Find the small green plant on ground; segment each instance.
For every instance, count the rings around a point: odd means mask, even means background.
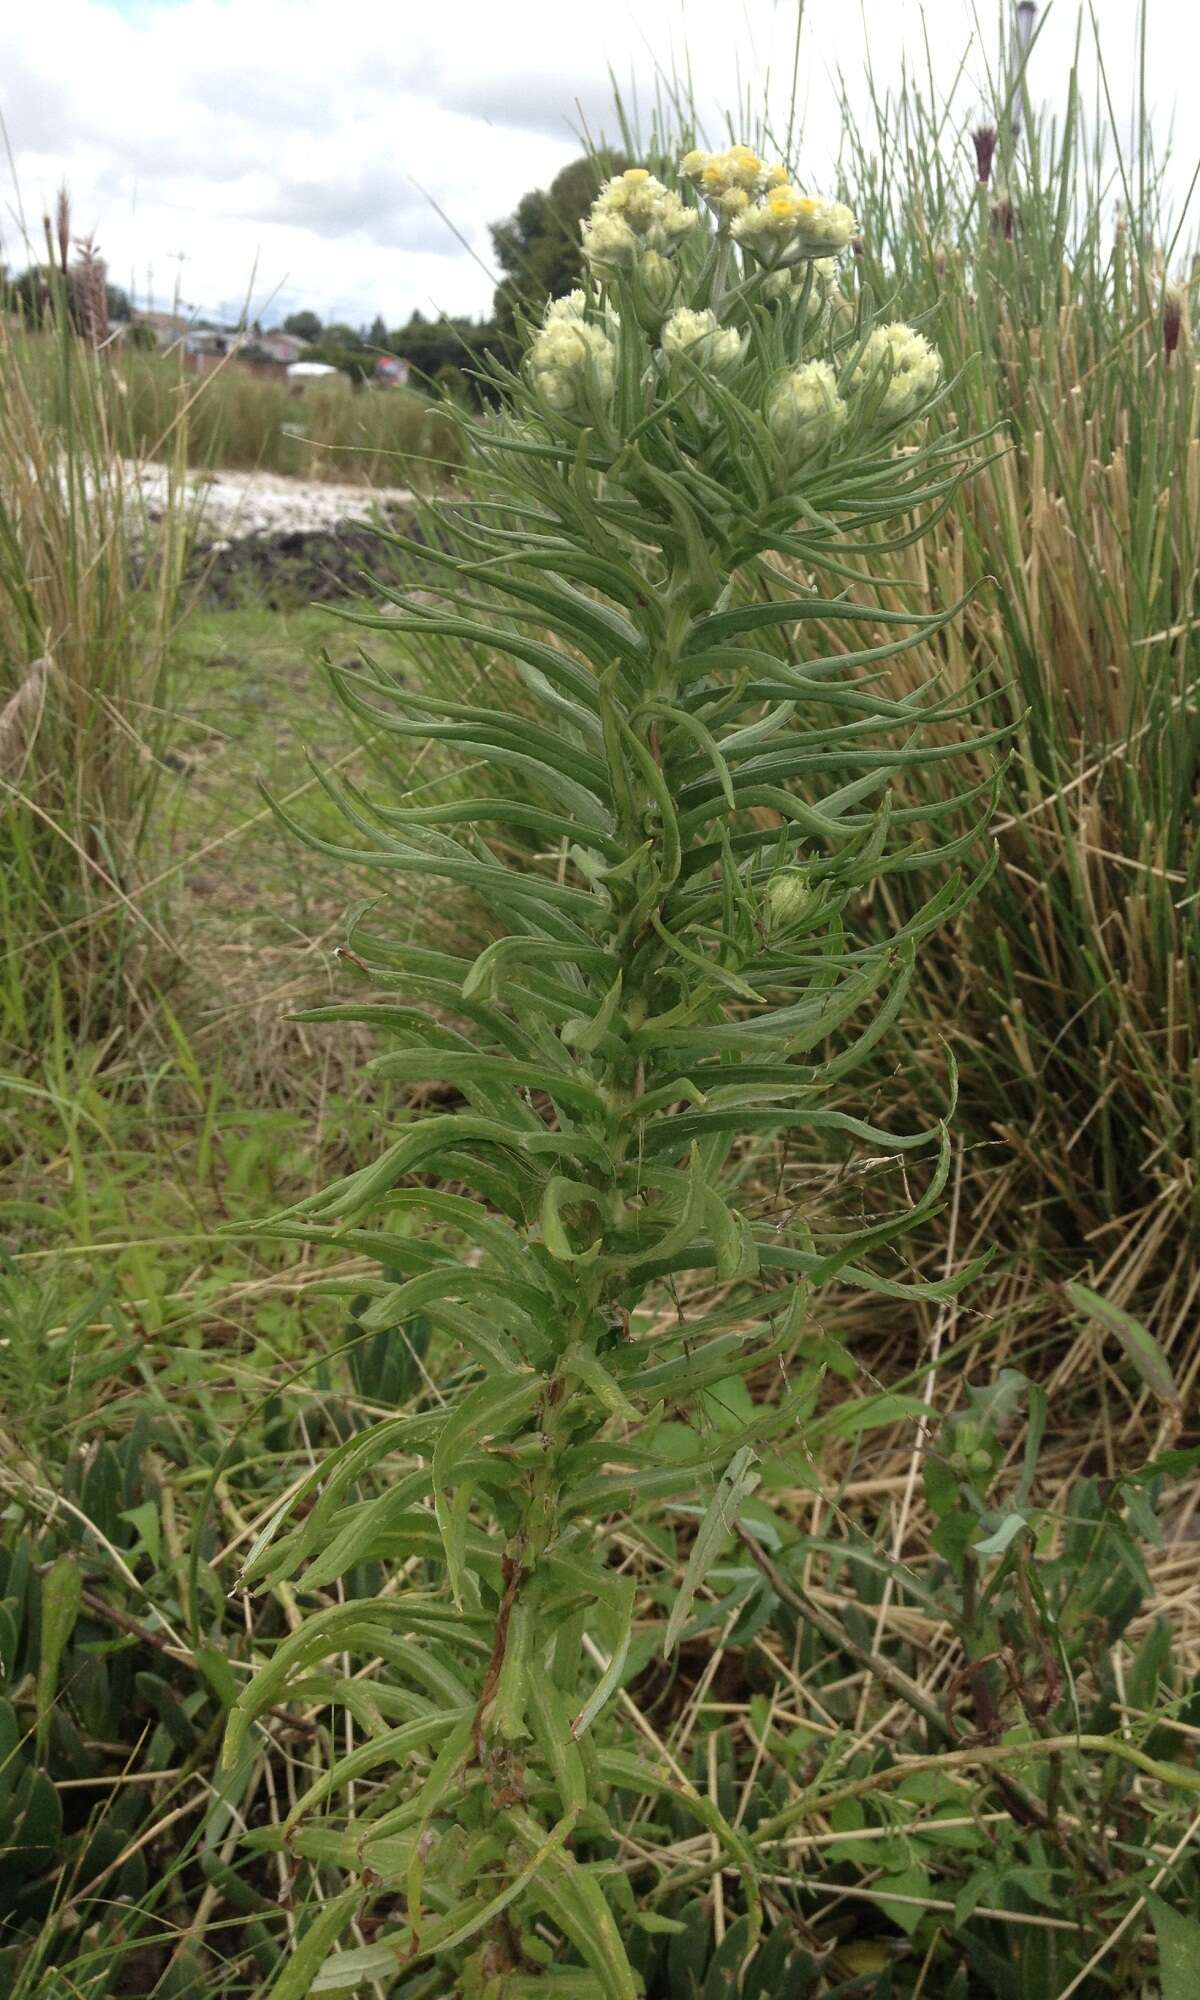
[[[971,884],[945,883],[890,938],[865,941],[854,915],[866,885],[967,851],[987,786],[915,814],[892,811],[895,774],[948,755],[933,727],[969,713],[971,696],[887,692],[885,664],[954,616],[954,607],[886,612],[820,597],[793,579],[818,563],[857,580],[863,532],[911,536],[910,514],[951,491],[962,448],[913,431],[942,389],[935,351],[901,324],[835,326],[827,300],[855,221],[842,205],[804,198],[745,148],[683,161],[692,202],[635,168],[605,186],[584,233],[589,287],[549,306],[495,428],[468,430],[479,464],[471,507],[443,506],[434,606],[400,598],[392,632],[489,641],[515,668],[533,711],[516,719],[500,699],[455,702],[368,670],[335,675],[343,700],[381,732],[451,744],[522,784],[419,806],[393,805],[328,781],[358,839],[321,851],[474,888],[506,928],[475,960],[354,928],[353,957],[382,993],[318,1017],[369,1020],[393,1043],[375,1072],[456,1092],[462,1105],[411,1118],[376,1160],[275,1221],[275,1234],[364,1251],[384,1267],[355,1309],[364,1341],[425,1319],[438,1346],[427,1396],[322,1461],[249,1552],[245,1576],[327,1592],[353,1564],[385,1558],[392,1577],[371,1599],[337,1597],[303,1620],[237,1700],[227,1749],[235,1765],[266,1708],[300,1695],[341,1705],[360,1736],[258,1841],[350,1873],[306,1931],[280,1991],[325,1990],[436,1961],[427,1991],[633,1995],[641,1984],[622,1933],[640,1913],[613,1845],[616,1795],[680,1805],[743,1870],[742,1960],[752,1962],[764,1935],[759,1865],[719,1804],[612,1727],[640,1592],[611,1523],[704,1496],[677,1601],[652,1639],[669,1657],[765,1459],[814,1442],[825,1349],[808,1320],[810,1290],[837,1275],[899,1297],[913,1290],[873,1259],[939,1201],[951,1159],[944,1122],[896,1136],[831,1104],[832,1092],[899,1010],[921,939],[965,904]],[[736,1148],[747,1136],[803,1131],[931,1160],[925,1192],[863,1230],[796,1208],[759,1219],[738,1200]],[[817,617],[863,634],[849,654],[815,657],[804,636]],[[368,1946],[329,1956],[342,1933],[372,1904],[392,1918]],[[354,1502],[355,1485],[386,1453],[407,1467],[378,1499]],[[330,1655],[388,1664],[367,1681],[321,1667]],[[534,833],[546,859],[516,869],[503,843]],[[737,1416],[706,1430],[706,1396]],[[838,1036],[869,1003],[869,1025]]]

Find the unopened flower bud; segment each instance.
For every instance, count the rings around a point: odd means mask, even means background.
[[[644,303],[653,315],[660,316],[668,311],[678,289],[678,274],[672,262],[656,250],[646,250],[637,261],[636,272]]]
[[[553,410],[565,412],[586,408],[589,398],[603,402],[611,399],[615,383],[615,354],[612,342],[601,328],[571,313],[563,312],[548,316],[546,324],[530,346],[528,362],[532,383]]]
[[[806,875],[799,871],[779,871],[771,877],[766,886],[766,902],[771,928],[782,929],[794,924],[807,908],[811,894]]]
[[[805,315],[806,326],[830,316],[830,310],[838,297],[837,281],[839,270],[837,259],[830,257],[805,262],[770,272],[762,281],[762,296],[772,302],[797,303],[808,284],[807,308]],[[807,276],[811,271],[811,285]]]
[[[685,353],[697,364],[719,374],[734,366],[741,356],[743,339],[734,328],[721,328],[714,313],[709,310],[697,311],[683,308],[672,313],[662,329],[661,343],[664,354],[670,357]]]
[[[813,360],[792,371],[777,384],[768,401],[766,416],[772,436],[789,459],[799,459],[814,451],[830,439],[846,420],[847,408],[838,391],[836,376],[830,364],[822,360]]]
[[[904,323],[897,322],[873,329],[851,373],[850,388],[859,389],[881,376],[885,383],[875,414],[877,421],[886,424],[896,423],[915,413],[937,388],[941,375],[940,357],[923,335]]]

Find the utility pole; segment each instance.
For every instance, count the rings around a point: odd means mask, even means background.
[[[168,253],[169,261],[176,261],[178,268],[174,291],[173,306],[174,313],[178,314],[180,309],[183,279],[183,265],[190,260],[190,254],[182,249],[172,253]]]

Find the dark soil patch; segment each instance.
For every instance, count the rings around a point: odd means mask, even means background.
[[[190,565],[189,578],[198,586],[200,603],[210,610],[252,605],[271,610],[292,609],[302,604],[326,602],[369,590],[371,578],[386,577],[396,560],[373,526],[358,522],[346,522],[332,528],[262,532],[238,538],[222,547],[198,549]],[[397,513],[388,524],[413,537],[418,532],[411,516]]]

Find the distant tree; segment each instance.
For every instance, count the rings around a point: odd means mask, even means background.
[[[314,344],[311,358],[334,366],[347,375],[353,383],[360,384],[373,380],[376,358],[355,334],[350,345],[335,337],[346,330],[341,328],[326,328],[320,341]]]
[[[51,279],[46,269],[40,266],[31,266],[18,275],[8,280],[5,287],[5,301],[7,309],[19,315],[28,325],[39,325],[49,305],[51,296]]]
[[[102,318],[106,314],[108,322],[129,322],[132,316],[129,298],[123,289],[105,281],[103,261],[96,258],[90,266],[82,258],[68,269],[65,281],[67,307],[75,329],[95,336],[97,316],[95,290],[102,287],[104,299]],[[8,309],[18,313],[30,326],[41,326],[56,297],[61,298],[64,281],[60,273],[40,264],[3,283],[4,298]]]
[[[524,196],[512,216],[491,226],[495,255],[505,276],[495,294],[494,310],[497,331],[504,346],[515,345],[518,313],[537,318],[548,299],[572,290],[581,273],[580,226],[604,180],[623,170],[627,162],[618,154],[602,153],[575,161],[561,171],[547,190],[534,190]]]
[[[316,313],[306,308],[287,316],[283,322],[282,331],[311,343],[319,342],[323,331],[322,322]]]
[[[389,341],[388,331],[382,316],[376,315],[369,329],[366,339],[369,346],[374,349],[387,349]]]
[[[415,311],[406,325],[392,330],[387,341],[389,351],[409,361],[415,380],[425,386],[434,387],[440,383],[446,369],[452,370],[473,400],[479,400],[479,382],[470,380],[487,353],[497,345],[496,329],[491,322],[466,319],[427,320]]]
[[[325,326],[322,337],[325,343],[345,349],[361,349],[364,343],[361,332],[345,323],[335,323]]]

